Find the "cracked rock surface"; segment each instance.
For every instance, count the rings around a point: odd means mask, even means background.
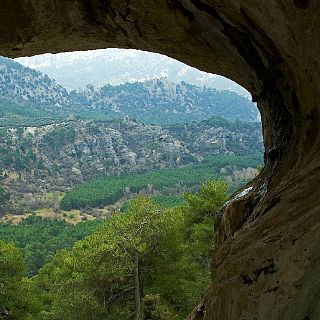
[[[136,48],[163,53],[208,72],[222,74],[238,82],[251,92],[262,114],[266,166],[252,184],[250,192],[231,201],[219,215],[216,223],[212,283],[202,303],[194,312],[193,319],[269,319],[294,320],[320,319],[320,214],[319,179],[320,175],[319,120],[320,83],[319,79],[320,33],[319,23],[320,2],[316,0],[179,0],[94,0],[28,1],[22,0],[10,1],[0,0],[0,54],[11,57],[45,53],[113,47]]]

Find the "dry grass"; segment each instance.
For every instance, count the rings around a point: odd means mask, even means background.
[[[62,211],[56,212],[52,209],[48,208],[50,209],[42,209],[36,210],[32,213],[29,212],[24,214],[18,215],[7,214],[1,217],[0,218],[0,222],[4,223],[6,222],[10,222],[14,224],[18,224],[21,220],[26,218],[32,214],[35,214],[44,218],[50,219],[54,219],[65,220],[67,223],[72,224],[76,224],[84,220],[92,220],[96,218],[86,213],[84,213],[78,210],[66,211]]]

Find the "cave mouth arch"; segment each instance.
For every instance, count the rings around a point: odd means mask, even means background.
[[[112,47],[135,48],[162,53],[205,71],[224,75],[237,82],[250,91],[261,112],[264,136],[266,166],[253,184],[252,192],[231,205],[220,215],[216,232],[216,250],[213,259],[213,282],[203,303],[205,310],[199,307],[200,316],[206,319],[318,319],[320,314],[319,251],[320,236],[319,207],[319,111],[320,73],[319,63],[320,39],[317,26],[320,13],[320,7],[318,1],[287,1],[275,0],[270,2],[234,1],[151,1],[146,5],[137,0],[123,1],[91,1],[77,0],[54,3],[48,0],[37,3],[28,3],[21,0],[13,2],[1,1],[0,26],[0,54],[9,57],[27,56],[48,52],[58,52]]]

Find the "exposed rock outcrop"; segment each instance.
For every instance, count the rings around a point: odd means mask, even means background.
[[[106,175],[118,175],[133,172],[140,172],[167,167],[174,167],[197,162],[202,158],[201,154],[192,153],[184,142],[175,138],[159,126],[145,124],[126,118],[121,120],[105,121],[88,121],[80,120],[57,122],[53,124],[30,127],[22,127],[0,128],[1,135],[0,140],[0,166],[9,172],[15,172],[24,177],[29,185],[34,184],[38,186],[44,184],[48,190],[52,191],[52,186],[66,188],[90,179]],[[256,137],[259,138],[259,131]]]
[[[319,125],[320,71],[319,66],[320,44],[319,28],[320,2],[315,0],[273,0],[269,1],[247,0],[181,0],[158,1],[122,0],[21,1],[1,1],[0,24],[0,54],[13,57],[43,53],[113,47],[131,47],[164,53],[206,71],[222,74],[240,83],[250,91],[261,109],[266,153],[266,167],[252,184],[253,189],[248,193],[245,206],[235,204],[233,215],[237,217],[236,231],[223,223],[228,210],[218,216],[216,228],[216,250],[213,260],[213,283],[204,301],[200,317],[207,319],[268,319],[295,320],[320,319],[320,282],[319,278],[320,266],[319,166],[320,152]]]
[[[230,155],[231,162],[234,155],[244,156],[238,165],[223,165],[222,159],[220,172],[218,162],[215,168],[211,168],[227,178],[229,183],[249,180],[256,176],[258,170],[249,167],[261,164],[262,146],[262,140],[260,124],[256,123],[229,122],[219,118],[214,118],[190,125],[171,125],[167,129],[160,126],[144,124],[126,117],[122,119],[105,121],[91,120],[65,120],[51,119],[52,123],[46,124],[37,119],[38,124],[31,126],[17,124],[0,128],[0,167],[5,173],[4,186],[11,196],[13,206],[15,212],[33,209],[47,205],[39,197],[43,199],[54,193],[65,192],[70,188],[89,180],[100,177],[127,174],[167,168],[174,168],[208,161],[207,156],[211,154],[220,155]],[[194,142],[203,141],[201,147],[194,146]],[[49,196],[49,206],[53,197]],[[233,184],[233,188],[238,185]]]

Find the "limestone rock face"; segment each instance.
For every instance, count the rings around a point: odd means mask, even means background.
[[[136,48],[163,53],[206,71],[224,75],[238,82],[251,92],[261,111],[263,124],[266,166],[252,184],[249,192],[235,198],[217,218],[213,263],[212,284],[201,306],[194,312],[198,318],[211,319],[260,319],[303,320],[320,318],[320,214],[319,180],[320,176],[319,128],[320,74],[320,36],[319,27],[320,3],[316,0],[271,0],[267,1],[249,0],[149,0],[115,0],[7,1],[1,0],[0,23],[0,54],[12,57],[42,53],[112,47]]]

